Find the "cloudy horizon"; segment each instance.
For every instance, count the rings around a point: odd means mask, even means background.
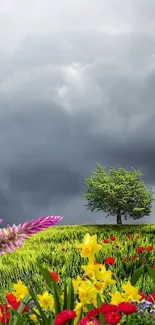
[[[125,2],[121,0],[81,0],[77,1],[67,0],[55,0],[51,1],[43,0],[34,1],[26,0],[0,0],[0,149],[1,153],[0,164],[0,216],[3,220],[1,227],[26,221],[44,215],[61,215],[65,218],[59,224],[100,224],[116,223],[116,217],[105,218],[104,212],[89,212],[85,206],[86,202],[83,198],[84,188],[84,179],[90,175],[95,168],[95,162],[116,168],[123,167],[127,169],[133,167],[141,170],[144,175],[145,184],[155,190],[155,110],[154,106],[155,100],[155,0],[132,0]],[[131,219],[122,223],[138,224],[154,223],[155,207],[154,203],[151,215],[135,221]]]

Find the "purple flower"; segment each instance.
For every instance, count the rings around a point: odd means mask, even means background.
[[[13,252],[16,248],[21,247],[26,239],[28,239],[28,236],[30,236],[39,232],[46,228],[48,228],[58,223],[64,217],[60,216],[44,216],[34,220],[34,219],[30,221],[23,223],[22,223],[17,226],[14,223],[13,226],[8,225],[7,228],[0,229],[0,256],[5,254],[7,252]],[[0,223],[4,220],[0,219]]]

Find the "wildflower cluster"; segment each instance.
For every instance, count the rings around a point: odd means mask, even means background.
[[[62,325],[68,322],[72,325],[83,325],[128,324],[143,324],[143,320],[150,325],[155,324],[155,291],[148,297],[143,293],[139,292],[137,287],[133,285],[131,280],[121,284],[114,271],[112,258],[107,258],[106,263],[112,268],[107,270],[105,265],[95,261],[95,255],[101,250],[102,246],[97,243],[97,235],[91,236],[87,233],[84,237],[83,243],[77,245],[77,249],[81,249],[81,257],[88,258],[88,263],[82,266],[84,273],[82,277],[78,275],[76,279],[70,280],[68,284],[65,281],[63,293],[58,284],[60,276],[54,272],[49,271],[40,266],[40,270],[46,282],[47,289],[41,294],[35,295],[32,286],[27,287],[20,281],[14,285],[14,292],[6,294],[7,304],[0,307],[1,314],[0,319],[2,324],[8,324],[12,325],[16,324],[11,320],[11,315],[14,314],[19,317],[19,324],[31,324]],[[25,323],[20,323],[21,319],[25,319]]]

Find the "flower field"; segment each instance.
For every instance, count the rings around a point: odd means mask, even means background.
[[[117,226],[105,225],[93,226],[54,226],[35,235],[25,242],[22,247],[11,253],[7,253],[0,258],[0,297],[1,303],[5,302],[5,296],[7,292],[12,292],[13,284],[21,280],[27,285],[32,281],[35,292],[39,294],[44,291],[43,278],[38,268],[39,264],[45,267],[51,272],[56,272],[60,278],[59,285],[63,288],[64,278],[68,279],[70,278],[75,279],[79,274],[81,277],[84,272],[80,265],[86,264],[87,258],[81,257],[78,249],[75,246],[82,242],[84,235],[88,232],[92,235],[97,234],[98,242],[103,247],[96,255],[96,263],[105,263],[109,269],[113,268],[120,281],[126,281],[133,275],[135,271],[147,262],[153,268],[155,268],[155,225],[125,226]],[[155,290],[155,286],[153,280],[149,276],[146,269],[137,283],[140,292],[144,291],[148,295]]]

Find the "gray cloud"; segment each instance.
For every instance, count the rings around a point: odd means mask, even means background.
[[[53,10],[49,15],[50,2],[40,0],[35,16],[35,8],[31,1],[23,1],[22,8],[20,2],[15,0],[13,7],[11,2],[7,4],[3,2],[3,10],[0,14],[2,27],[12,28],[13,34],[8,33],[8,42],[3,39],[1,46],[4,50],[0,63],[0,149],[1,153],[0,166],[0,197],[1,215],[4,219],[4,226],[8,223],[19,223],[39,215],[64,215],[63,223],[69,224],[113,222],[113,218],[105,219],[103,212],[93,213],[86,210],[84,206],[85,202],[83,198],[84,180],[95,168],[95,160],[104,165],[129,168],[134,167],[142,170],[147,186],[155,187],[155,158],[154,151],[155,141],[154,124],[155,120],[154,105],[155,97],[154,93],[155,75],[154,57],[155,53],[154,21],[155,5],[153,1],[132,1],[125,5],[120,1],[90,1],[85,1],[74,4],[66,0],[65,5],[61,1],[61,12],[59,1],[55,1]],[[155,205],[151,216],[140,219],[138,223],[154,223]],[[6,37],[6,29],[0,31],[0,39]]]

